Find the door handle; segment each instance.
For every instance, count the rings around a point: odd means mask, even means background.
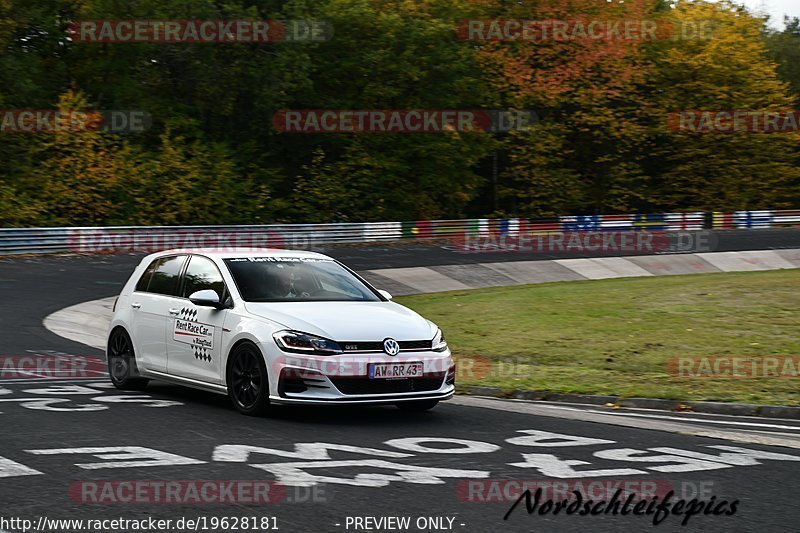
[[[141,308],[141,303],[131,303],[131,307],[134,307],[132,308],[137,309]]]
[[[180,310],[179,309],[171,308],[170,310],[169,308],[169,313],[173,315],[178,315],[180,314]]]

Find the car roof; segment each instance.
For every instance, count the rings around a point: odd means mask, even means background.
[[[185,248],[183,249],[173,249],[161,251],[150,255],[148,258],[155,258],[169,255],[182,254],[196,254],[219,260],[225,259],[255,257],[285,257],[302,258],[333,259],[328,256],[315,252],[300,250],[293,250],[269,248],[258,249],[250,248],[231,248],[223,251],[213,248]]]

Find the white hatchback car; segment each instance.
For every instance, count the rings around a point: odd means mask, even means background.
[[[440,328],[414,312],[392,301],[389,293],[374,288],[356,273],[329,257],[316,253],[286,250],[213,252],[174,250],[149,255],[142,260],[116,300],[108,337],[107,356],[111,381],[120,389],[142,389],[151,378],[229,395],[236,409],[247,415],[263,414],[271,403],[315,404],[393,403],[406,410],[424,411],[453,396],[455,385],[455,365]]]

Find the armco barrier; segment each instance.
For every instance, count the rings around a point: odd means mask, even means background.
[[[728,213],[714,212],[712,215],[712,229],[760,229],[778,227],[790,227],[800,225],[800,210],[785,210],[781,211],[765,210],[760,210],[756,211],[739,211]]]
[[[431,239],[473,235],[497,235],[516,236],[523,233],[532,234],[579,231],[690,231],[706,229],[770,228],[800,225],[800,210],[782,211],[763,210],[728,213],[706,213],[702,212],[649,214],[569,216],[543,220],[532,220],[516,218],[496,219],[431,220],[400,222],[345,223],[321,224],[277,224],[261,225],[145,227],[141,226],[46,228],[0,228],[0,255],[59,253],[98,253],[135,251],[140,252],[177,248],[211,247],[228,249],[236,247],[259,248],[270,247],[307,248],[320,245],[399,241],[409,239]]]

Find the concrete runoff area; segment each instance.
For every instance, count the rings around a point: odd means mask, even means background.
[[[574,281],[587,279],[576,272],[562,265],[555,261],[514,261],[516,262],[496,263],[486,263],[483,265],[497,271],[514,280],[516,284],[527,284],[551,282],[564,281]]]
[[[698,253],[697,255],[725,272],[752,271],[771,270],[776,269],[795,268],[795,265],[783,258],[774,251],[760,251],[758,252],[731,252],[709,253]]]
[[[378,274],[409,286],[414,290],[414,294],[421,293],[440,292],[454,290],[470,289],[470,287],[456,280],[427,267],[411,267],[407,268],[397,268],[377,270],[371,270],[369,273]]]
[[[703,273],[717,273],[722,271],[696,254],[689,254],[685,255],[628,257],[627,260],[638,265],[654,275],[658,276],[663,275],[679,275]],[[798,255],[798,263],[800,266],[800,255]]]
[[[441,274],[456,280],[472,288],[478,288],[504,286],[516,284],[516,280],[505,274],[501,273],[482,264],[470,264],[466,265],[448,265],[431,267],[432,269]]]

